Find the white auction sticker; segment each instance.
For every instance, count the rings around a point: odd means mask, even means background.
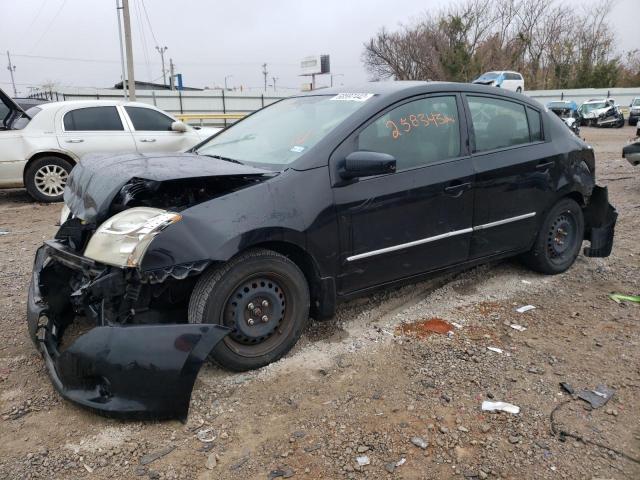
[[[372,93],[340,93],[330,99],[330,100],[343,101],[349,101],[364,102],[375,95]]]
[[[305,147],[303,146],[294,146],[290,148],[290,151],[296,153],[300,153],[304,151],[305,149]]]

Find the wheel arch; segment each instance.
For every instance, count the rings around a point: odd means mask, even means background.
[[[314,257],[309,252],[299,245],[294,243],[280,240],[266,241],[251,245],[249,249],[263,248],[277,252],[285,256],[298,266],[306,278],[309,288],[311,299],[311,316],[318,319],[328,318],[334,315],[336,299],[335,284],[332,277],[322,278],[319,267]]]
[[[23,171],[23,183],[26,184],[26,173],[30,167],[33,162],[43,157],[52,156],[60,158],[70,162],[74,166],[77,164],[78,160],[72,156],[67,153],[59,151],[53,150],[47,150],[34,153],[30,156],[25,165]]]

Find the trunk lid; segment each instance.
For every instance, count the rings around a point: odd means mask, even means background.
[[[13,123],[22,116],[30,118],[20,106],[1,89],[0,90],[0,129],[8,130],[12,128]]]

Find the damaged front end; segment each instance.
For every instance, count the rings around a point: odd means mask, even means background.
[[[105,415],[129,418],[186,418],[192,389],[200,367],[212,350],[230,332],[225,326],[188,323],[188,301],[198,276],[212,263],[207,257],[195,255],[188,261],[174,261],[144,269],[141,264],[147,249],[156,236],[177,222],[181,224],[184,210],[215,197],[260,183],[270,172],[189,154],[86,158],[74,168],[65,191],[66,206],[56,238],[48,241],[37,251],[28,296],[27,317],[30,336],[43,356],[53,384],[63,397]]]
[[[63,397],[105,415],[129,418],[175,418],[185,421],[188,411],[191,393],[199,369],[214,346],[227,335],[228,329],[219,325],[170,323],[171,312],[162,320],[152,317],[135,314],[141,303],[142,284],[136,273],[100,264],[75,253],[58,240],[46,241],[37,253],[28,298],[27,317],[30,336],[44,357],[47,369],[55,387]],[[79,317],[94,327],[78,336]],[[76,335],[75,341],[67,338]],[[180,318],[178,311],[172,314]]]

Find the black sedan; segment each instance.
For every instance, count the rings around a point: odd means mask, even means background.
[[[590,241],[586,256],[607,256],[611,252],[616,213],[608,202],[606,189],[596,186],[594,151],[540,104],[522,95],[478,85],[422,82],[380,82],[345,90],[324,90],[284,99],[251,115],[184,154],[89,157],[74,168],[67,185],[60,229],[37,253],[28,303],[28,323],[32,338],[44,356],[53,382],[63,396],[100,412],[132,416],[186,417],[192,385],[202,362],[208,357],[233,370],[257,369],[284,356],[298,340],[310,317],[330,318],[339,302],[380,288],[456,268],[465,268],[495,259],[518,256],[535,271],[558,275],[573,264],[584,240]],[[93,328],[73,341],[64,339],[67,328],[79,318],[89,319]]]

